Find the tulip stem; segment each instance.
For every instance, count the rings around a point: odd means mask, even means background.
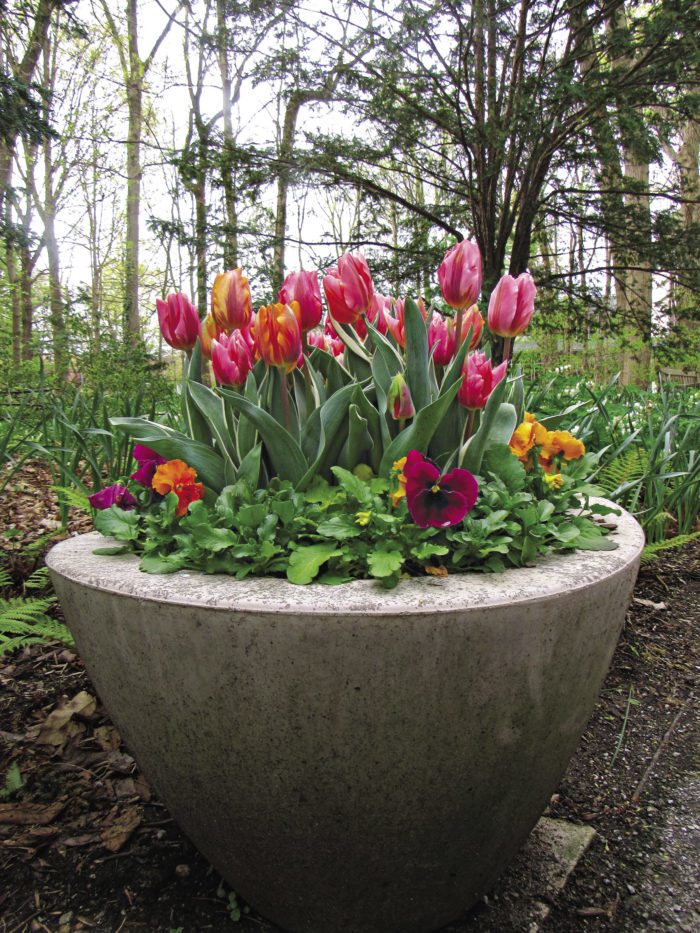
[[[313,406],[311,379],[309,368],[309,363],[308,359],[310,350],[306,330],[301,333],[302,345],[302,352],[303,360],[302,373],[304,378],[305,388],[306,417],[310,416]]]
[[[463,315],[463,309],[461,308],[457,310],[455,330],[455,353],[458,352],[461,345],[461,338]]]
[[[465,427],[461,445],[462,447],[471,436],[474,422],[475,413],[475,409],[468,409],[468,415],[465,423]]]
[[[291,434],[291,423],[289,397],[288,386],[288,374],[283,371],[280,372],[282,385],[282,405],[286,430]]]
[[[503,352],[503,357],[502,361],[508,361],[510,357],[511,350],[513,338],[511,337],[504,337]]]

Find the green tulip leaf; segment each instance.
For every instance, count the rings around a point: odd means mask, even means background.
[[[308,469],[308,463],[298,443],[270,414],[240,395],[222,388],[221,393],[237,411],[254,425],[261,437],[277,475],[284,480],[289,480],[293,483],[298,483]]]

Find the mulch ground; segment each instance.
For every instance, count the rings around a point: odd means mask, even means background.
[[[273,933],[276,928],[243,906],[187,840],[152,793],[101,704],[75,651],[56,642],[22,649],[0,659],[0,933],[157,930],[166,933],[197,933],[204,930]],[[700,931],[698,788],[700,784],[700,727],[697,703],[700,672],[700,543],[697,539],[678,551],[668,551],[642,568],[620,642],[594,714],[549,809],[549,815],[593,826],[598,834],[542,926],[543,931]],[[29,464],[3,494],[0,511],[0,555],[14,582],[1,595],[22,595],[24,581],[41,562],[41,555],[61,524],[48,478],[39,464]],[[90,522],[72,513],[70,531],[87,531]],[[450,933],[466,933],[471,920],[467,917],[449,926]],[[488,904],[477,908],[482,920]]]

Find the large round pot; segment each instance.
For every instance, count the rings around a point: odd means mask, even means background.
[[[56,590],[94,685],[146,776],[192,841],[245,900],[280,927],[300,933],[426,933],[448,923],[485,893],[527,837],[556,786],[591,713],[617,640],[637,573],[644,536],[635,520],[625,513],[617,520],[617,550],[553,556],[535,567],[486,576],[478,574],[404,580],[391,592],[363,580],[338,586],[296,586],[279,579],[237,579],[183,572],[164,577],[140,573],[137,558],[94,556],[91,550],[104,541],[95,534],[60,542],[46,558]]]

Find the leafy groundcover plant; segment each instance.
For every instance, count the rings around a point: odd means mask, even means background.
[[[325,313],[317,274],[304,271],[288,275],[276,302],[253,313],[248,282],[239,268],[218,275],[213,286],[211,314],[202,322],[188,298],[180,292],[156,303],[164,339],[187,354],[181,397],[186,432],[178,432],[143,418],[112,418],[113,426],[133,439],[137,470],[128,478],[91,495],[95,528],[118,543],[96,549],[98,554],[139,553],[144,572],[167,573],[186,568],[212,573],[285,576],[294,583],[336,583],[371,577],[390,588],[406,575],[502,570],[529,565],[552,550],[614,548],[606,526],[593,518],[610,510],[588,501],[601,490],[587,482],[599,459],[560,426],[567,412],[540,420],[524,411],[522,378],[508,373],[513,339],[525,331],[534,312],[535,286],[529,273],[501,278],[489,299],[487,328],[477,305],[481,284],[481,259],[477,245],[465,240],[448,251],[437,275],[448,310],[428,309],[423,300],[389,298],[376,293],[364,256],[346,253],[324,276]],[[496,362],[480,345],[487,331],[502,338],[502,358]]]

